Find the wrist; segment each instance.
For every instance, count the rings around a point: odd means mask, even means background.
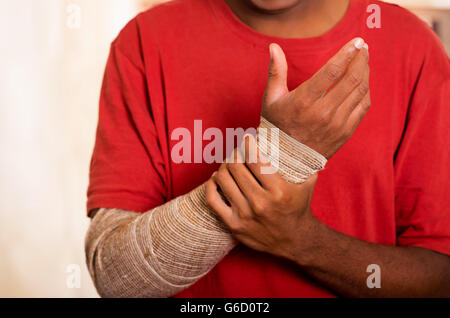
[[[285,258],[298,264],[303,267],[313,266],[320,252],[320,243],[322,240],[323,234],[326,230],[326,226],[310,213],[309,213],[303,217],[300,227],[296,232],[290,248]]]
[[[328,160],[319,153],[298,141],[287,133],[281,130],[262,116],[260,126],[258,132],[258,143],[260,151],[268,158],[284,179],[292,183],[304,183],[308,178],[324,168]]]

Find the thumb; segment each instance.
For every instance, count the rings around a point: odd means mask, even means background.
[[[263,105],[267,107],[283,96],[288,93],[287,80],[287,72],[288,68],[286,58],[284,53],[282,49],[278,44],[272,43],[269,48],[270,50],[270,61],[269,72],[268,76],[267,85],[264,97]]]

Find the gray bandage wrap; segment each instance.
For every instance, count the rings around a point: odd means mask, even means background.
[[[99,294],[104,297],[170,297],[190,286],[206,274],[235,246],[236,242],[211,208],[206,203],[205,185],[201,185],[192,191],[144,214],[114,209],[100,209],[93,219],[86,237],[85,247],[88,267]],[[260,151],[267,155],[280,174],[289,182],[300,183],[324,167],[327,161],[323,156],[295,140],[263,118],[257,135]],[[265,133],[270,138],[262,138]]]

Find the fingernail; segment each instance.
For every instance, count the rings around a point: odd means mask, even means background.
[[[212,178],[214,178],[217,174],[217,172],[215,172],[212,174]]]
[[[363,48],[364,48],[368,50],[369,50],[369,47],[367,43],[364,43]]]
[[[364,40],[361,38],[357,38],[354,43],[355,48],[358,49],[358,50],[362,48],[364,44]]]

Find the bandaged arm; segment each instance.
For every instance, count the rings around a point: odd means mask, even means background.
[[[86,237],[85,248],[88,268],[99,294],[104,297],[170,297],[189,287],[210,271],[236,244],[230,233],[207,204],[205,186],[201,185],[189,193],[175,199],[144,214],[114,209],[100,209],[93,218]],[[292,138],[262,118],[258,134],[258,144],[260,151],[268,157],[272,164],[287,181],[294,183],[301,183],[309,177],[325,167],[326,160],[323,156]],[[279,134],[272,134],[275,130]]]

